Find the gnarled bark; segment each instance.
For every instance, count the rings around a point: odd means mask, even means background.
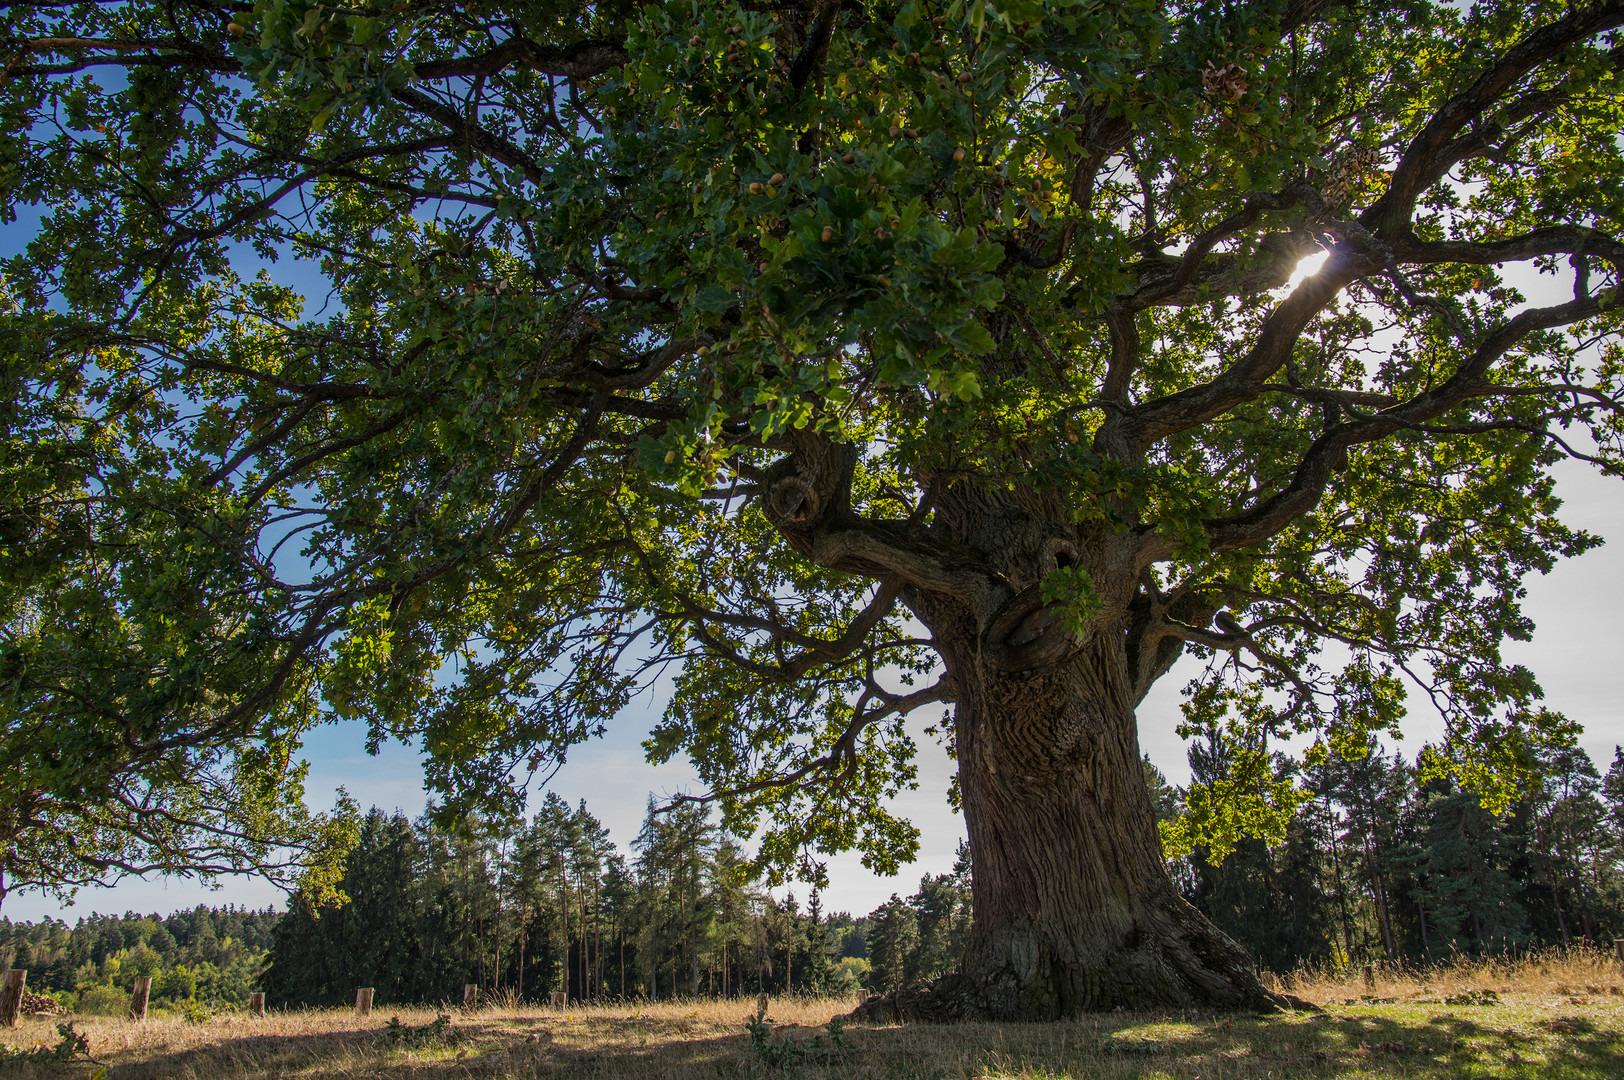
[[[950,598],[915,595],[908,601],[936,636],[953,687],[959,784],[973,864],[973,928],[960,971],[932,985],[860,1008],[858,1017],[1052,1019],[1092,1009],[1175,1007],[1233,1010],[1274,1009],[1288,1002],[1264,989],[1245,952],[1177,894],[1165,868],[1156,821],[1143,775],[1134,708],[1141,682],[1130,659],[1130,598],[1136,578],[1127,550],[1113,552],[1117,537],[1087,536],[1030,507],[968,507],[959,539],[988,554],[1011,595],[992,616],[977,620]],[[1041,602],[1039,583],[1047,571],[1078,560],[1088,568],[1100,592],[1102,611],[1080,637],[1061,629],[1056,613]]]

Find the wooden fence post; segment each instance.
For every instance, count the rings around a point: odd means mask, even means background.
[[[0,1026],[9,1027],[17,1026],[19,1019],[26,977],[26,969],[10,969],[0,975]]]
[[[757,998],[757,1016],[765,1018],[767,1012],[769,1003],[769,996],[767,992],[760,992]]]
[[[131,1019],[137,1021],[144,1021],[147,1017],[151,986],[153,980],[151,976],[137,976],[134,980],[130,1012]]]
[[[549,1008],[561,1010],[567,1008],[567,996],[565,992],[561,991],[551,991],[549,994]]]
[[[469,1012],[473,1011],[477,1008],[478,994],[478,984],[464,984],[463,991],[463,1010]]]
[[[265,996],[263,992],[255,992],[250,994],[248,1007],[250,1016],[255,1017],[264,1017],[264,1000]]]
[[[356,990],[355,1012],[356,1016],[370,1016],[373,1000],[374,988],[368,988],[360,988]]]
[[[1369,994],[1374,994],[1376,989],[1376,982],[1373,964],[1367,963],[1363,965],[1362,974],[1365,991]]]
[[[1615,954],[1615,963],[1621,967],[1624,967],[1624,938],[1614,938]]]

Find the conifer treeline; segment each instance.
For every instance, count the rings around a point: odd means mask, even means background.
[[[1292,776],[1309,797],[1289,823],[1283,843],[1273,848],[1256,839],[1245,840],[1219,866],[1210,865],[1201,850],[1172,866],[1184,895],[1272,970],[1284,971],[1306,963],[1439,958],[1459,953],[1483,954],[1586,941],[1607,945],[1624,933],[1624,751],[1618,750],[1605,777],[1582,748],[1550,752],[1535,763],[1536,775],[1519,799],[1498,816],[1487,811],[1477,796],[1445,780],[1425,778],[1425,750],[1413,764],[1370,743],[1366,756],[1350,760],[1334,755],[1306,769],[1277,756],[1276,770]],[[1226,775],[1228,763],[1217,739],[1194,743],[1189,753],[1193,783],[1209,783]],[[1178,813],[1181,795],[1146,764],[1164,816]]]
[[[826,916],[815,891],[805,912],[791,896],[779,902],[754,885],[745,853],[711,824],[707,808],[692,804],[646,818],[628,861],[584,803],[573,808],[551,793],[533,819],[510,826],[473,819],[451,828],[372,810],[340,884],[350,902],[318,911],[297,897],[275,931],[264,986],[271,1001],[337,1005],[352,1000],[355,986],[373,986],[378,1004],[440,1001],[456,997],[466,982],[489,994],[544,1000],[551,992],[564,992],[569,1000],[795,992],[827,992],[853,976],[836,962],[853,920]]]

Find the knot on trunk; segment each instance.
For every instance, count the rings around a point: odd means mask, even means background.
[[[790,475],[781,478],[772,485],[767,494],[766,505],[769,517],[775,525],[789,525],[796,526],[809,524],[817,518],[820,507],[820,500],[812,484],[799,475]]]
[[[1056,664],[1075,656],[1081,646],[1076,637],[1061,626],[1061,617],[1058,606],[1044,603],[1040,583],[1021,590],[994,615],[982,637],[982,655],[995,668],[1006,671],[1022,671]]]
[[[802,554],[810,554],[812,537],[823,522],[849,513],[851,479],[857,460],[856,448],[848,444],[837,443],[822,435],[793,430],[787,435],[794,448],[770,467],[762,481],[761,508],[766,519]]]

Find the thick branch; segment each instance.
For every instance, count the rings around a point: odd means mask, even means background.
[[[1214,551],[1230,550],[1266,540],[1315,506],[1350,448],[1383,438],[1400,430],[1421,425],[1474,398],[1492,396],[1500,389],[1485,380],[1489,368],[1529,334],[1597,315],[1602,307],[1596,299],[1587,297],[1561,305],[1524,311],[1489,335],[1451,377],[1440,386],[1375,415],[1336,425],[1316,439],[1301,461],[1290,484],[1250,512],[1208,523],[1208,533]],[[1563,393],[1562,389],[1553,387],[1551,393]]]
[[[1407,146],[1391,178],[1387,192],[1360,217],[1366,227],[1387,237],[1397,237],[1407,232],[1417,199],[1459,156],[1451,158],[1448,147],[1462,129],[1492,108],[1506,91],[1539,66],[1556,57],[1569,48],[1607,30],[1624,25],[1624,0],[1607,0],[1569,13],[1562,18],[1533,32],[1493,63],[1472,85],[1446,102]]]

